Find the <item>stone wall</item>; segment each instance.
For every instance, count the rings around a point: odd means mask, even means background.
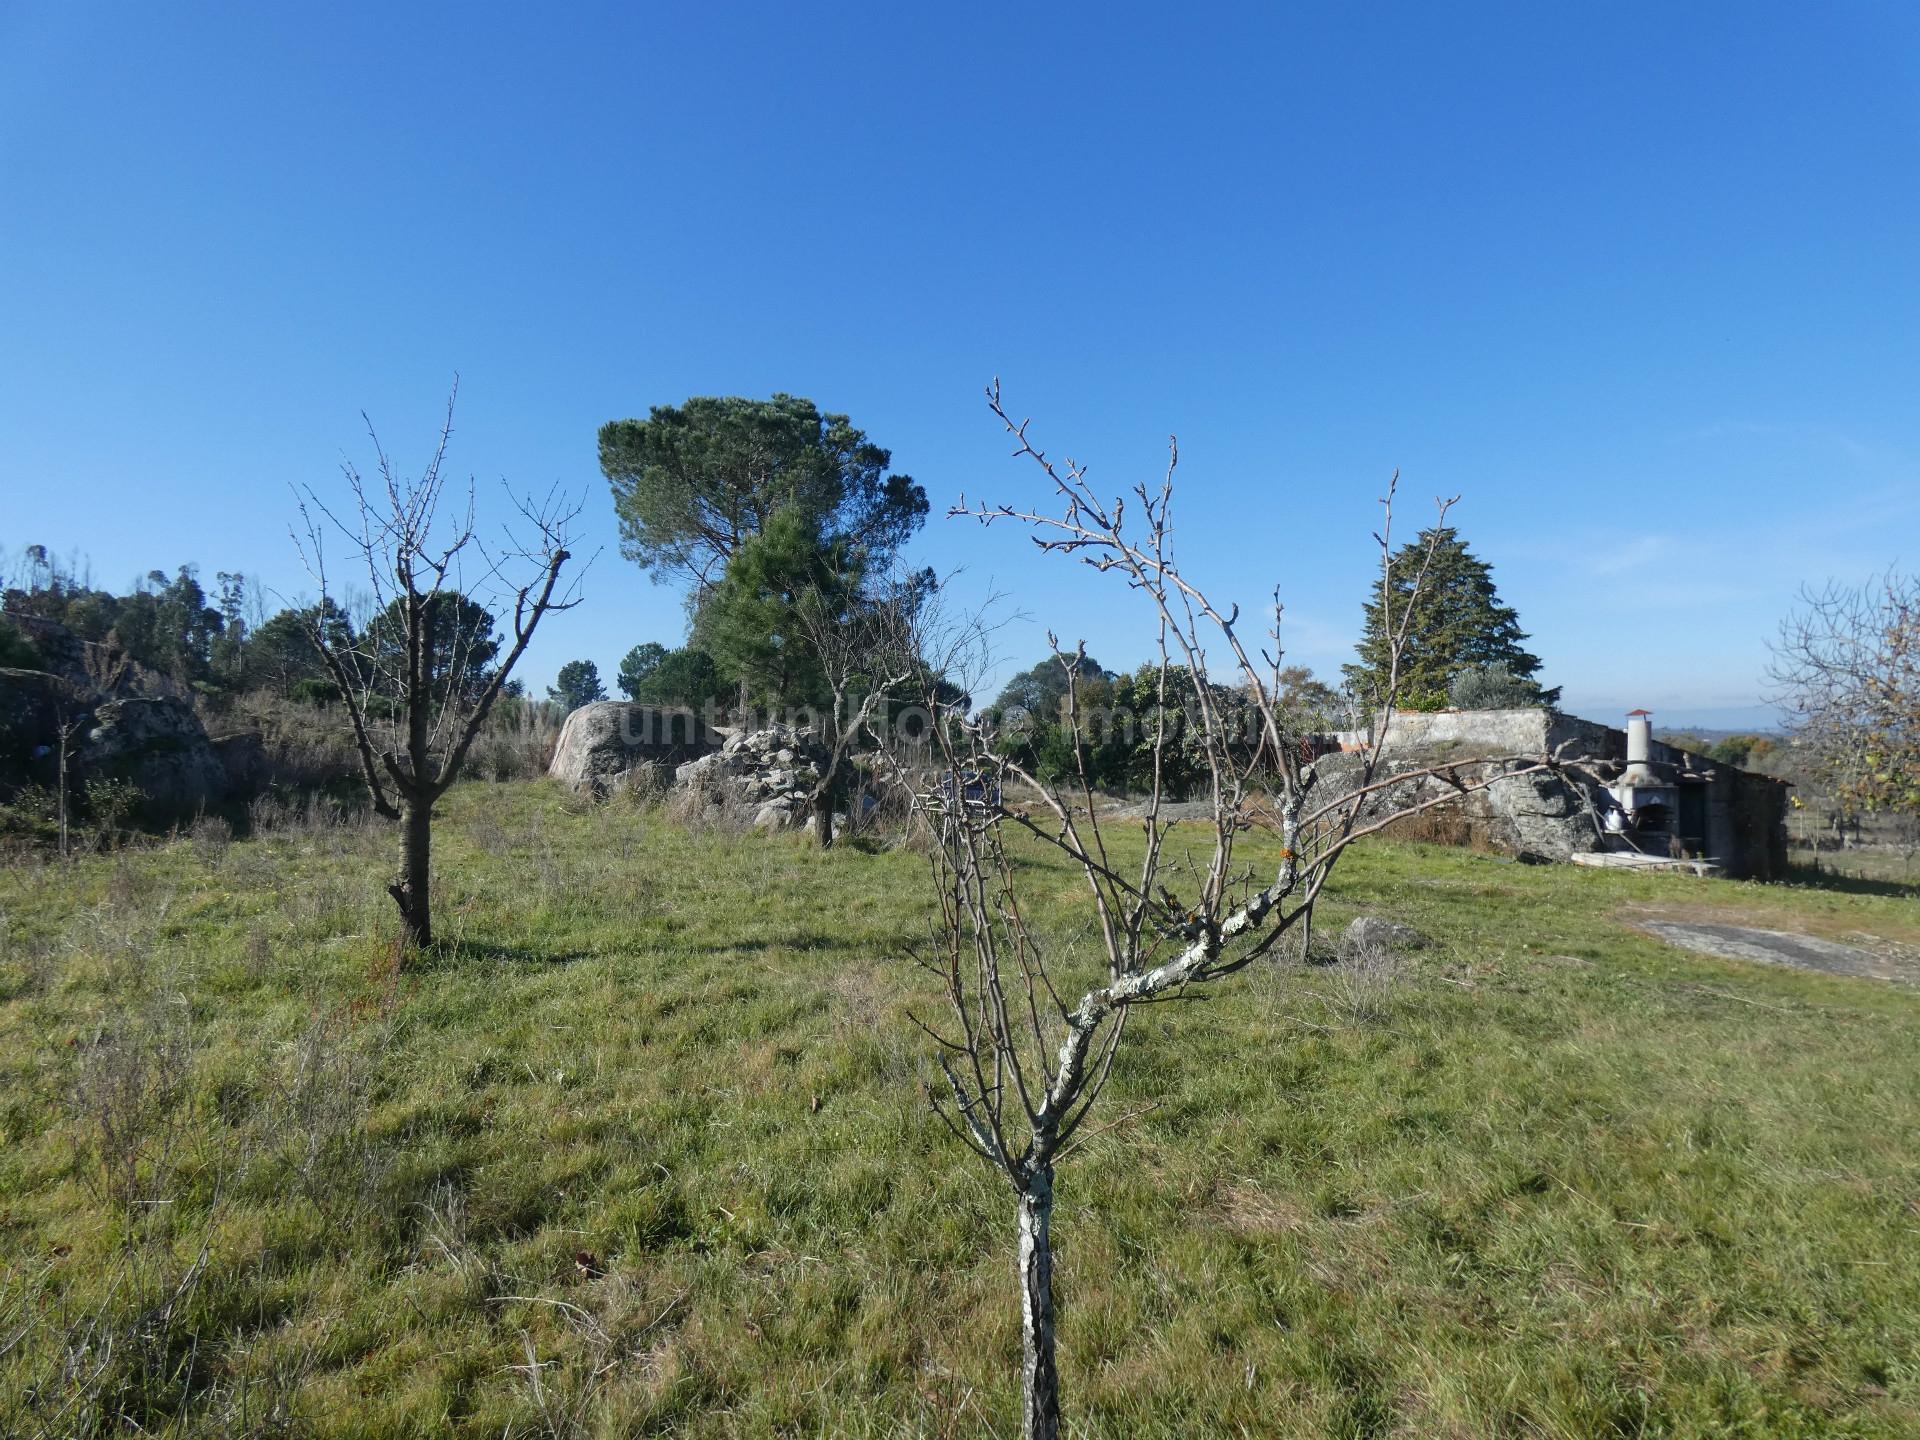
[[[755,828],[779,830],[803,828],[809,820],[812,794],[831,758],[809,730],[776,724],[764,729],[729,735],[718,752],[679,766],[675,783],[697,794],[702,803],[737,807],[750,815]]]

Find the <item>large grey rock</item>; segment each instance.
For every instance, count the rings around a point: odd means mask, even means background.
[[[715,753],[677,765],[674,774],[675,784],[683,786],[697,786],[724,775],[722,755]]]
[[[169,697],[140,696],[106,701],[98,706],[79,752],[80,771],[89,779],[110,778],[128,781],[140,791],[148,812],[182,817],[222,800],[233,786],[226,766],[189,703]]]
[[[91,781],[123,781],[138,789],[146,818],[163,821],[185,818],[213,806],[251,782],[257,771],[261,748],[258,736],[241,736],[218,742],[210,740],[190,702],[175,697],[133,694],[107,700],[64,677],[41,671],[0,670],[0,793],[28,784],[57,785],[62,728],[72,726],[68,744],[69,783],[77,788]]]
[[[774,831],[800,828],[805,824],[807,812],[804,806],[785,800],[773,800],[760,805],[753,818],[753,828]]]
[[[616,701],[601,701],[582,706],[566,717],[548,774],[580,793],[605,794],[631,778],[638,767],[657,767],[655,773],[710,754],[720,743],[719,737],[693,713]]]
[[[1373,777],[1376,784],[1404,774],[1404,782],[1385,785],[1370,794],[1360,809],[1361,824],[1380,820],[1406,807],[1432,804],[1422,815],[1397,823],[1388,833],[1417,839],[1444,838],[1450,843],[1469,843],[1532,861],[1567,861],[1573,854],[1602,849],[1593,810],[1593,798],[1578,782],[1546,771],[1523,774],[1497,773],[1519,768],[1513,763],[1480,762],[1443,747],[1424,754],[1384,758]],[[1362,781],[1363,755],[1347,752],[1326,756],[1315,762],[1319,798],[1329,801],[1349,792]],[[1462,782],[1475,787],[1462,794],[1443,777],[1418,773],[1432,766],[1453,763]],[[1487,781],[1490,763],[1499,777]]]

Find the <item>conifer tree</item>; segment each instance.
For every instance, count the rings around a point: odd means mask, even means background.
[[[1533,703],[1552,704],[1558,700],[1559,689],[1543,690],[1534,679],[1543,662],[1526,649],[1516,610],[1501,602],[1488,565],[1472,554],[1453,527],[1425,531],[1394,554],[1388,574],[1377,584],[1365,608],[1363,636],[1357,648],[1358,662],[1343,667],[1343,673],[1356,698],[1371,708],[1392,688],[1388,671],[1395,635],[1405,623],[1406,643],[1400,656],[1397,690],[1401,707],[1412,709],[1444,709],[1452,681],[1464,672],[1498,668],[1532,687]]]

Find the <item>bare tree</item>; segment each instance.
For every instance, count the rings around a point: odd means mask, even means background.
[[[475,486],[469,478],[459,511],[442,515],[447,486],[444,470],[457,390],[457,379],[431,458],[417,477],[402,477],[368,421],[378,471],[369,480],[350,461],[342,466],[352,510],[332,510],[309,489],[298,492],[301,527],[293,536],[321,596],[308,634],[345,702],[370,802],[378,814],[401,824],[399,874],[389,888],[401,915],[403,948],[432,944],[430,867],[432,807],[459,776],[470,747],[543,618],[577,603],[577,585],[561,590],[560,573],[571,558],[567,531],[580,510],[554,490],[540,501],[512,496],[522,534],[509,527],[494,545],[483,539],[476,521]],[[365,580],[374,621],[353,630],[321,624],[333,596],[325,552],[328,537],[343,537],[356,583]],[[511,611],[510,647],[494,664],[495,642],[474,621],[473,595],[487,596]]]
[[[1856,588],[1837,584],[1802,590],[1800,607],[1784,621],[1774,642],[1769,672],[1777,700],[1790,711],[1795,731],[1810,747],[1835,799],[1837,826],[1866,814],[1920,817],[1920,577],[1891,571]]]
[[[804,593],[795,607],[800,632],[817,661],[828,691],[828,704],[816,726],[816,736],[828,756],[810,798],[816,837],[823,849],[833,845],[833,818],[844,799],[855,745],[880,739],[871,728],[893,703],[926,687],[909,685],[929,672],[920,648],[934,613],[931,575],[895,573],[876,593],[862,593],[839,602],[818,588]]]
[[[70,838],[72,811],[72,754],[74,737],[92,716],[84,712],[69,716],[62,706],[57,713],[57,806],[59,854],[63,860],[70,858]]]
[[[1028,527],[1041,552],[1077,558],[1144,597],[1157,637],[1161,703],[1150,718],[1154,774],[1144,811],[1125,822],[1138,841],[1109,835],[1084,768],[1072,793],[1056,793],[993,750],[990,734],[971,725],[937,728],[949,775],[921,801],[934,811],[940,841],[930,859],[940,903],[930,951],[919,957],[938,976],[951,1012],[943,1023],[918,1022],[934,1042],[945,1091],[934,1107],[958,1138],[1007,1179],[1017,1198],[1017,1269],[1023,1333],[1023,1435],[1038,1440],[1059,1434],[1051,1230],[1056,1166],[1096,1131],[1087,1122],[1113,1071],[1129,1014],[1139,1005],[1182,1000],[1270,954],[1284,935],[1303,933],[1316,902],[1346,847],[1402,818],[1509,775],[1557,768],[1557,756],[1491,756],[1386,775],[1381,764],[1413,605],[1390,615],[1387,698],[1357,770],[1337,795],[1323,795],[1285,702],[1277,600],[1269,642],[1257,661],[1240,634],[1238,609],[1219,610],[1173,563],[1172,486],[1177,447],[1159,484],[1104,502],[1076,463],[1051,461],[1002,407],[997,384],[987,392],[991,408],[1052,489],[1050,509],[958,505],[952,515]],[[1196,685],[1187,744],[1203,752],[1211,804],[1201,844],[1169,844],[1173,823],[1162,814],[1163,772],[1181,712],[1165,704],[1175,672],[1213,674],[1213,646],[1242,684],[1249,703],[1225,707],[1217,686]],[[1098,946],[1097,970],[1079,968],[1072,951],[1049,950],[1026,899],[1026,856],[1037,843],[1064,853],[1082,875]],[[1067,724],[1078,739],[1097,721],[1080,707],[1079,651],[1065,653]],[[1278,858],[1264,874],[1239,857],[1244,835],[1258,825],[1278,832]],[[1385,580],[1392,583],[1392,486],[1379,542]],[[1014,784],[1038,798],[1030,807],[1012,801]],[[1237,714],[1260,733],[1233,734]]]

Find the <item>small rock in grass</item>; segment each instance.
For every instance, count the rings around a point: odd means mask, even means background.
[[[1352,921],[1344,933],[1340,947],[1342,958],[1365,951],[1397,951],[1423,948],[1428,942],[1427,937],[1411,926],[1377,916],[1361,916]]]

